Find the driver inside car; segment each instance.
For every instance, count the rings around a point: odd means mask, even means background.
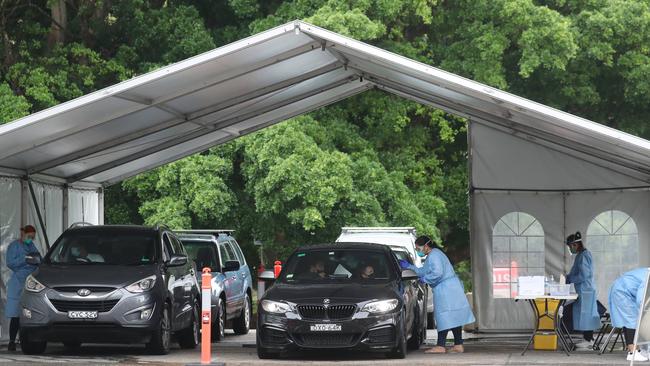
[[[74,261],[83,262],[103,262],[105,261],[102,255],[89,253],[84,245],[80,244],[75,244],[70,248],[70,253]]]

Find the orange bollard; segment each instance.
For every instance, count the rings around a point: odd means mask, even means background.
[[[185,366],[202,366],[206,365],[215,366],[223,366],[225,363],[217,362],[212,362],[211,353],[211,310],[212,270],[208,267],[202,268],[201,285],[201,354],[200,363],[189,363]]]
[[[205,266],[202,271],[202,310],[201,319],[202,327],[201,332],[202,336],[201,343],[201,364],[209,364],[211,361],[211,284],[212,280],[211,269]]]
[[[274,262],[274,275],[277,279],[280,274],[282,269],[282,265],[281,261],[278,260]]]

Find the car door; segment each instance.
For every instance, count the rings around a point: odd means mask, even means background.
[[[423,305],[423,295],[420,290],[418,280],[402,280],[403,291],[403,295],[406,308],[406,329],[407,334],[412,334],[413,327],[417,326],[415,323],[416,315],[415,311],[418,304]],[[413,258],[405,251],[392,251],[398,261],[401,259],[406,260],[413,265]]]
[[[224,281],[224,289],[226,293],[226,314],[229,319],[236,315],[240,309],[241,305],[241,301],[238,289],[238,271],[226,271],[224,270],[226,262],[238,260],[231,248],[227,239],[223,239],[219,241],[219,249],[221,260],[221,266],[225,278]]]
[[[193,265],[190,259],[188,257],[188,261],[185,265],[177,267],[181,278],[183,299],[182,297],[181,312],[178,314],[179,322],[182,328],[185,328],[190,325],[193,305],[194,305],[194,297],[197,286],[196,273]],[[170,233],[170,238],[176,255],[183,255],[187,257],[187,252],[178,238],[174,235]]]
[[[241,293],[242,301],[244,301],[246,293],[248,289],[251,284],[250,271],[242,251],[235,239],[230,239],[230,244],[235,252],[240,263],[239,277],[238,279],[241,283]]]

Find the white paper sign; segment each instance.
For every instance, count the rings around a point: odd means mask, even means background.
[[[545,292],[545,276],[519,276],[518,279],[518,295],[525,297],[544,296]]]

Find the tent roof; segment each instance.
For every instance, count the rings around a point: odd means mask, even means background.
[[[645,140],[426,65],[300,21],[295,21],[199,55],[0,126],[0,171],[16,174],[39,175],[64,179],[67,183],[84,182],[108,185],[273,124],[335,102],[372,88],[378,88],[494,127],[537,143],[547,145],[650,183],[650,142]]]

